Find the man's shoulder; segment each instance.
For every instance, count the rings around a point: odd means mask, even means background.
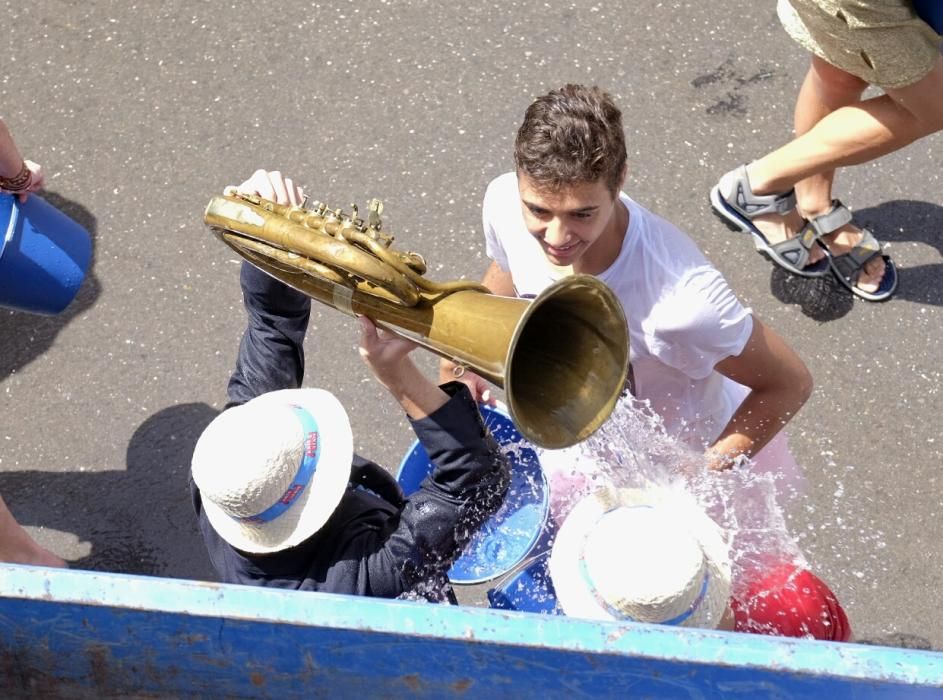
[[[524,223],[520,213],[520,201],[516,173],[512,171],[494,178],[487,187],[482,205],[482,221],[486,236],[492,248],[490,255],[495,256],[494,246],[508,246],[512,240],[524,240],[518,236]]]
[[[513,188],[516,192],[517,186],[517,173],[514,171],[508,171],[492,179],[488,186],[488,190],[497,189],[504,189]]]
[[[648,255],[657,257],[670,268],[700,266],[707,262],[705,256],[691,236],[671,221],[645,207],[622,193],[621,198],[630,213],[630,219],[628,237],[639,250],[639,255]]]
[[[629,229],[622,252],[616,263],[600,277],[617,291],[629,315],[639,320],[663,313],[664,305],[671,299],[673,304],[683,300],[696,308],[705,303],[698,279],[707,273],[716,271],[690,236],[665,218],[641,205],[623,194],[622,200],[630,211]]]
[[[518,192],[517,177],[516,172],[512,171],[498,176],[491,180],[486,189],[484,200],[486,207],[490,205],[496,206],[500,203],[503,204],[510,200],[516,203]]]

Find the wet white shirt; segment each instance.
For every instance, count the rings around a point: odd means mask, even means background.
[[[629,212],[629,223],[619,255],[612,265],[597,277],[615,292],[622,304],[627,318],[636,397],[650,401],[653,409],[663,418],[667,431],[698,450],[714,442],[750,390],[713,370],[718,361],[741,354],[753,329],[752,311],[741,304],[719,271],[709,263],[691,239],[672,224],[643,208],[623,193],[619,196]],[[549,264],[538,241],[526,231],[515,172],[500,176],[488,186],[482,209],[487,255],[511,275],[518,296],[536,295],[570,270]]]

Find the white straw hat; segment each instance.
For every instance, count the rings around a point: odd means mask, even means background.
[[[647,489],[607,488],[595,492],[578,503],[561,526],[552,549],[549,570],[560,607],[569,616],[603,620],[620,620],[710,628],[717,627],[726,611],[730,595],[731,566],[729,548],[721,530],[706,514],[691,494],[661,487]]]
[[[351,428],[344,408],[331,393],[319,389],[298,389],[271,392],[223,412],[204,430],[194,450],[191,469],[194,481],[199,489],[207,517],[218,534],[237,549],[252,553],[268,553],[295,546],[317,532],[327,521],[340,501],[349,482],[353,449]]]

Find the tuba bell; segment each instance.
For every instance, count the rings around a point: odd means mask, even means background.
[[[419,254],[392,250],[393,237],[381,229],[382,202],[371,200],[365,222],[354,204],[350,214],[317,202],[312,207],[283,205],[229,188],[223,195],[211,198],[203,219],[217,237],[245,260],[298,291],[350,315],[366,315],[378,325],[457,363],[460,373],[466,366],[505,391],[509,412],[521,434],[536,445],[556,449],[570,446],[587,438],[609,417],[625,385],[628,362],[628,334],[622,306],[612,291],[593,276],[577,274],[562,278],[532,300],[494,295],[481,284],[466,281],[434,282],[425,278],[426,264]]]

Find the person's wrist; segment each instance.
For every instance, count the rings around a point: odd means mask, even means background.
[[[411,418],[418,419],[425,417],[436,410],[448,400],[448,395],[443,392],[418,369],[411,361],[407,366],[398,367],[395,373],[386,378],[390,381],[385,387]]]
[[[443,383],[456,380],[456,368],[460,366],[454,361],[445,358],[441,358],[439,362],[439,379],[440,383]]]
[[[745,454],[741,452],[729,453],[716,450],[708,450],[708,469],[716,471],[724,471],[732,469],[738,469],[750,463],[749,457]]]
[[[17,174],[9,178],[0,176],[0,189],[13,194],[19,193],[27,191],[32,183],[32,172],[24,159],[20,170]]]
[[[408,394],[410,387],[414,385],[418,379],[417,375],[421,375],[418,369],[410,360],[404,358],[395,365],[388,366],[378,373],[378,377],[387,389],[398,398],[404,395]]]

